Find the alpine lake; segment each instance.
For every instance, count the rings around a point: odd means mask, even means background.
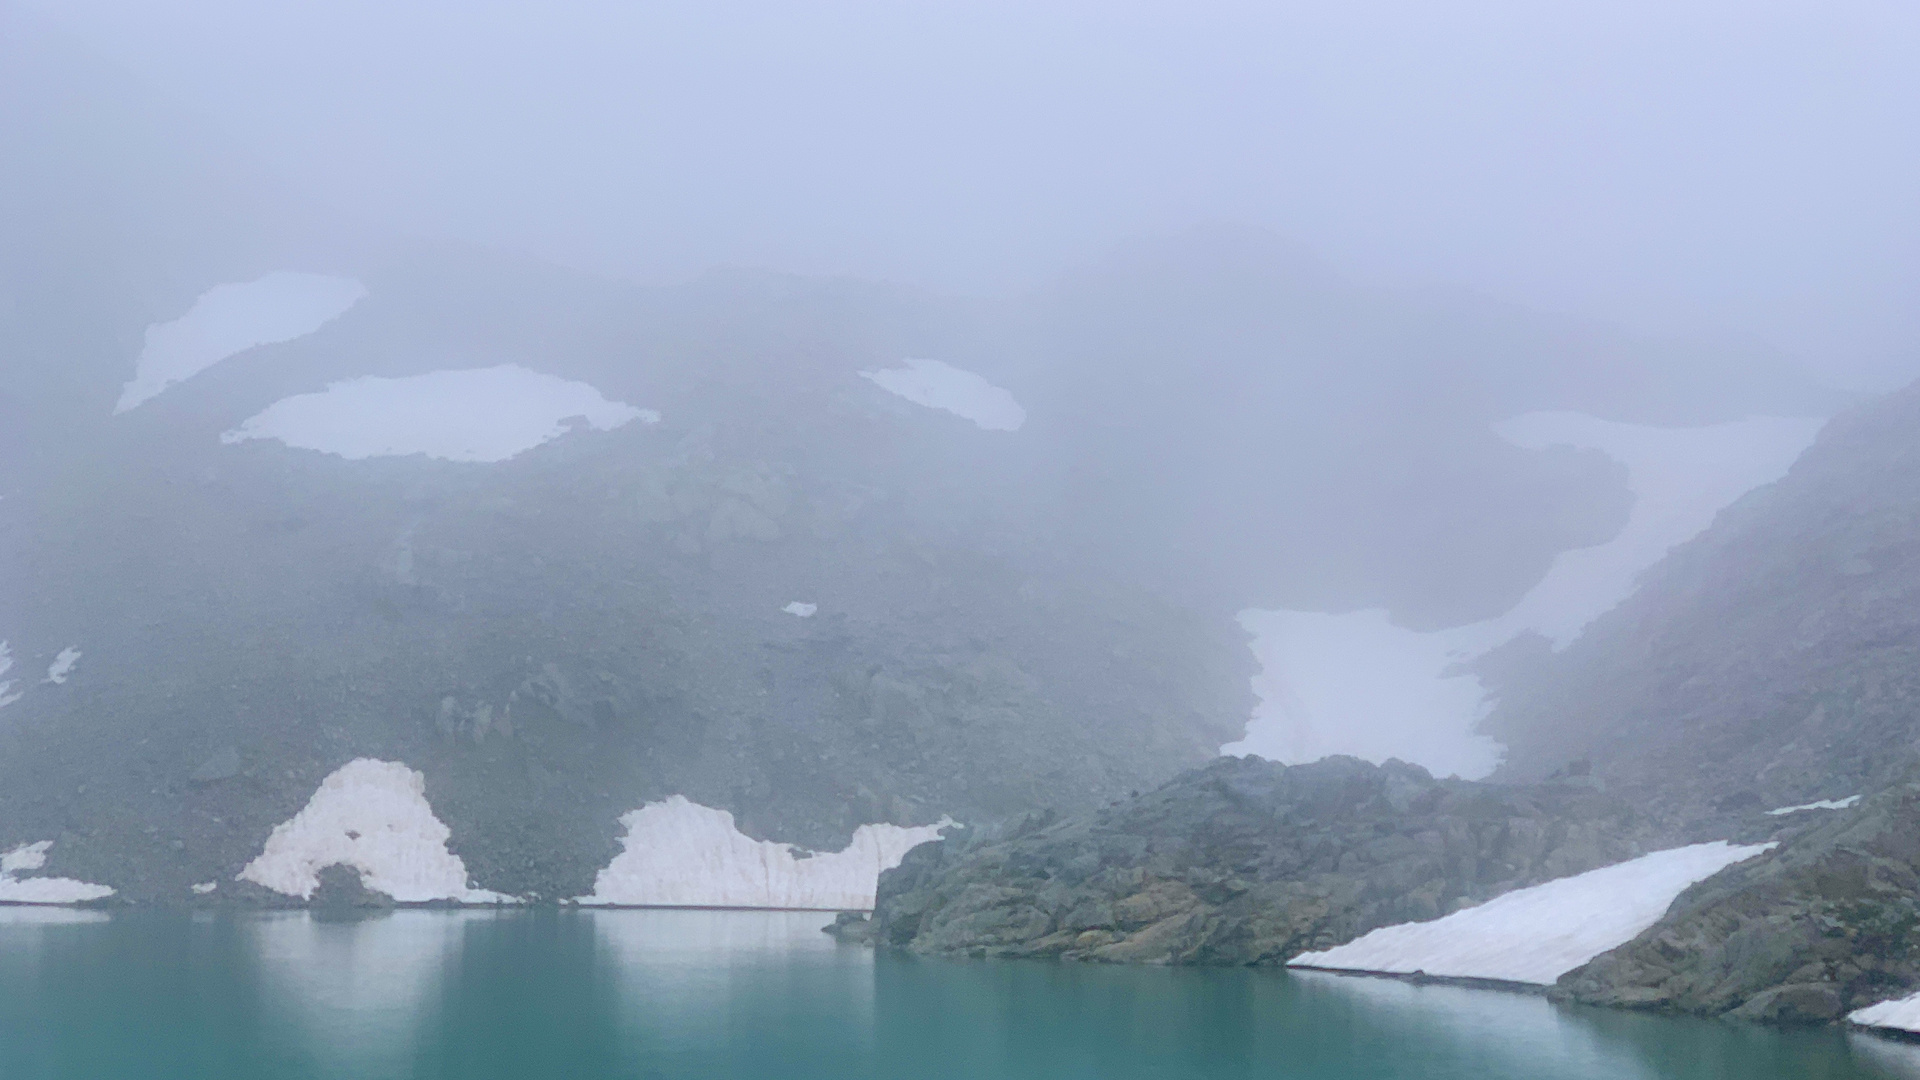
[[[1136,1078],[1273,1078],[1277,1080],[1825,1080],[1920,1077],[1920,1046],[1834,1029],[1794,1031],[1554,1005],[1539,996],[1274,969],[1131,968],[1016,960],[926,960],[837,944],[819,931],[828,913],[657,910],[401,911],[337,920],[302,912],[115,912],[0,906],[0,1079],[277,1080],[284,1078],[562,1078],[849,1080],[1132,1080]]]

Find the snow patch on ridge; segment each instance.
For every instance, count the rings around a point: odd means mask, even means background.
[[[1776,844],[1737,845],[1716,841],[1668,850],[1512,892],[1437,920],[1384,927],[1334,949],[1298,955],[1288,965],[1326,969],[1483,979],[1542,985],[1629,941],[1659,920],[1680,892],[1724,868],[1767,851]]]
[[[149,326],[133,379],[126,383],[114,410],[117,415],[134,408],[172,386],[229,357],[256,346],[282,342],[305,336],[348,310],[368,293],[362,283],[350,278],[282,270],[250,282],[217,285],[201,295],[185,315],[173,321]]]
[[[424,775],[400,763],[364,758],[353,760],[326,777],[302,811],[273,830],[260,853],[235,879],[253,882],[285,895],[311,899],[321,870],[337,863],[360,870],[364,886],[404,903],[450,900],[479,904],[510,902],[510,897],[471,886],[463,861],[445,847],[451,831],[433,813],[424,795]]]
[[[277,439],[290,446],[335,454],[348,459],[419,454],[450,461],[491,462],[506,460],[582,425],[607,431],[637,420],[657,424],[659,413],[605,398],[591,385],[507,364],[486,368],[437,371],[403,378],[362,377],[333,383],[326,390],[283,398],[220,437],[228,445],[252,439]]]
[[[54,842],[49,840],[20,846],[0,855],[0,902],[22,904],[71,904],[101,899],[113,895],[115,890],[110,887],[66,878],[17,878],[20,872],[40,869],[46,863],[46,856]]]
[[[937,837],[952,820],[912,828],[886,824],[860,825],[845,850],[800,858],[789,844],[753,840],[736,829],[732,814],[675,795],[627,813],[620,820],[626,830],[622,853],[597,875],[593,894],[576,902],[586,905],[720,907],[841,910],[872,909],[879,873],[897,865],[909,849]]]
[[[903,367],[859,373],[884,389],[917,404],[950,412],[974,423],[983,430],[1018,431],[1026,419],[1025,411],[1008,391],[990,383],[975,373],[931,359],[905,359]]]
[[[1860,801],[1861,796],[1857,794],[1838,800],[1825,800],[1768,810],[1766,813],[1771,816],[1781,816],[1803,811],[1820,810],[1840,810],[1852,808]]]
[[[787,604],[781,610],[786,613],[804,618],[813,616],[817,611],[817,604],[795,601]]]
[[[83,654],[77,647],[70,646],[60,651],[49,667],[45,681],[56,685],[65,683],[69,675]]]
[[[1635,500],[1627,523],[1613,541],[1557,555],[1548,573],[1513,609],[1494,619],[1429,633],[1396,627],[1385,610],[1373,609],[1337,614],[1282,610],[1241,612],[1240,623],[1256,637],[1252,647],[1263,668],[1253,685],[1260,699],[1243,740],[1221,748],[1226,754],[1255,754],[1290,765],[1346,753],[1377,763],[1393,757],[1423,765],[1435,774],[1479,778],[1494,770],[1505,750],[1475,729],[1490,707],[1478,678],[1456,667],[1530,630],[1541,634],[1559,648],[1574,640],[1590,622],[1632,595],[1640,573],[1709,526],[1718,512],[1747,492],[1781,477],[1815,436],[1822,421],[1802,418],[1757,418],[1706,427],[1676,429],[1619,423],[1564,412],[1527,414],[1493,425],[1499,437],[1528,450],[1564,445],[1601,450],[1626,465]]]

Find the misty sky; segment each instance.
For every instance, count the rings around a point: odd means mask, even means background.
[[[1909,2],[1736,3],[1731,0],[1621,0],[1579,4],[1458,2],[1156,3],[977,0],[969,3],[337,0],[324,4],[233,0],[21,0],[96,52],[254,148],[270,167],[341,207],[402,228],[493,243],[643,280],[677,279],[717,263],[856,274],[987,293],[1018,289],[1129,237],[1225,220],[1271,227],[1372,278],[1463,283],[1500,296],[1662,331],[1750,334],[1792,350],[1839,382],[1876,387],[1920,372],[1920,316],[1910,298],[1920,277],[1920,6]]]

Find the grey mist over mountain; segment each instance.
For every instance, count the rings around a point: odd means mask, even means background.
[[[0,900],[207,904],[580,902],[826,908],[873,907],[879,874],[944,827],[1095,813],[1199,766],[1288,793],[1221,751],[1298,765],[1345,755],[1323,777],[1438,798],[1474,821],[1479,780],[1675,783],[1614,743],[1559,726],[1568,692],[1604,728],[1603,682],[1650,700],[1668,684],[1613,638],[1628,615],[1686,628],[1720,609],[1639,590],[1642,576],[1733,508],[1817,502],[1795,464],[1828,417],[1912,371],[1915,237],[1912,15],[1864,5],[1804,14],[1645,6],[1549,17],[1518,6],[1265,8],[341,4],[322,9],[81,3],[0,8]],[[1566,855],[1544,840],[1528,870],[1439,884],[1424,913],[1718,828],[1746,780],[1720,775]],[[1890,776],[1822,750],[1743,799],[1826,797],[1832,763],[1863,784]],[[1578,794],[1508,814],[1526,830],[1620,810]],[[1831,445],[1816,460],[1845,473],[1874,454]],[[1403,805],[1361,820],[1427,824]]]
[[[179,107],[297,190],[389,228],[497,245],[592,270],[666,283],[721,264],[904,281],[948,291],[1008,295],[1126,239],[1227,220],[1286,234],[1366,278],[1459,284],[1540,308],[1586,314],[1643,332],[1761,340],[1844,384],[1887,388],[1914,370],[1918,136],[1911,119],[1920,18],[1908,4],[1862,0],[1820,5],[1637,1],[1550,8],[1515,2],[1312,4],[879,3],[350,2],[322,5],[13,0],[75,44],[130,74],[141,97]]]

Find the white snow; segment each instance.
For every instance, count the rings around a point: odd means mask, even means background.
[[[53,684],[64,684],[77,662],[83,654],[77,647],[70,646],[60,651],[48,669],[46,681]]]
[[[1008,391],[988,382],[977,374],[932,359],[905,359],[903,367],[864,372],[860,374],[886,390],[917,404],[947,411],[973,422],[983,430],[1017,431],[1026,419],[1025,411]]]
[[[1852,1023],[1868,1027],[1888,1028],[1920,1033],[1920,993],[1883,1002],[1856,1010],[1848,1015],[1847,1019]]]
[[[10,692],[14,680],[0,679],[0,709],[17,701],[23,696],[22,692]],[[11,669],[13,662],[7,642],[0,639],[0,676],[4,675]]]
[[[796,601],[787,604],[781,610],[787,613],[804,618],[813,616],[817,611],[817,604]]]
[[[1814,419],[1757,418],[1699,428],[1670,429],[1604,421],[1575,413],[1534,413],[1496,424],[1495,433],[1522,448],[1537,449],[1559,444],[1599,449],[1626,465],[1635,501],[1623,531],[1605,544],[1558,554],[1546,576],[1508,612],[1492,620],[1431,632],[1417,632],[1394,625],[1388,613],[1377,608],[1337,614],[1282,610],[1247,610],[1240,617],[1263,669],[1253,686],[1260,699],[1243,740],[1221,748],[1225,754],[1254,754],[1296,764],[1342,753],[1377,762],[1393,757],[1421,764],[1438,775],[1485,776],[1505,752],[1497,742],[1474,731],[1490,706],[1477,676],[1449,670],[1531,629],[1547,637],[1557,649],[1572,641],[1591,621],[1631,595],[1641,572],[1708,526],[1719,511],[1753,488],[1777,480],[1812,440],[1821,422]]]
[[[207,895],[212,893],[217,890],[218,884],[216,880],[207,882],[194,884],[190,886],[192,892],[197,895]]]
[[[290,446],[336,454],[349,459],[420,454],[452,461],[493,462],[505,460],[568,432],[576,419],[597,430],[611,430],[635,420],[658,423],[659,413],[605,398],[591,385],[507,364],[486,368],[437,371],[403,378],[364,377],[333,383],[324,391],[285,397],[220,437],[229,444],[251,439],[278,439]]]
[[[627,813],[619,820],[626,829],[622,853],[597,875],[594,893],[577,901],[589,905],[667,906],[845,910],[872,908],[879,874],[897,865],[910,848],[936,837],[951,821],[909,828],[888,824],[866,824],[856,829],[846,850],[798,858],[790,844],[753,840],[736,829],[732,814],[675,795]]]
[[[1485,979],[1549,985],[1561,975],[1630,940],[1656,922],[1684,889],[1731,865],[1771,849],[1773,843],[1741,846],[1716,841],[1652,853],[1629,861],[1511,892],[1437,920],[1384,927],[1334,949],[1298,955],[1289,965],[1329,969]]]
[[[45,864],[47,853],[53,845],[52,841],[41,842],[20,846],[0,855],[0,903],[33,904],[71,904],[100,899],[113,895],[115,890],[109,887],[66,878],[18,878],[20,872],[40,869]]]
[[[338,863],[359,869],[364,887],[390,895],[396,902],[411,903],[449,899],[469,903],[501,903],[511,898],[471,886],[462,860],[446,850],[450,829],[435,817],[424,795],[424,776],[401,763],[362,758],[347,763],[324,779],[304,809],[272,831],[261,853],[235,879],[250,881],[285,895],[311,898],[321,869]]]
[[[134,378],[125,385],[114,411],[123,413],[218,362],[253,347],[287,341],[309,334],[354,306],[367,292],[362,284],[351,278],[283,271],[246,283],[221,284],[204,292],[182,318],[148,327]]]
[[[1861,796],[1857,794],[1838,800],[1826,800],[1768,810],[1767,814],[1774,816],[1787,815],[1803,811],[1820,810],[1840,810],[1852,808],[1860,801]]]

